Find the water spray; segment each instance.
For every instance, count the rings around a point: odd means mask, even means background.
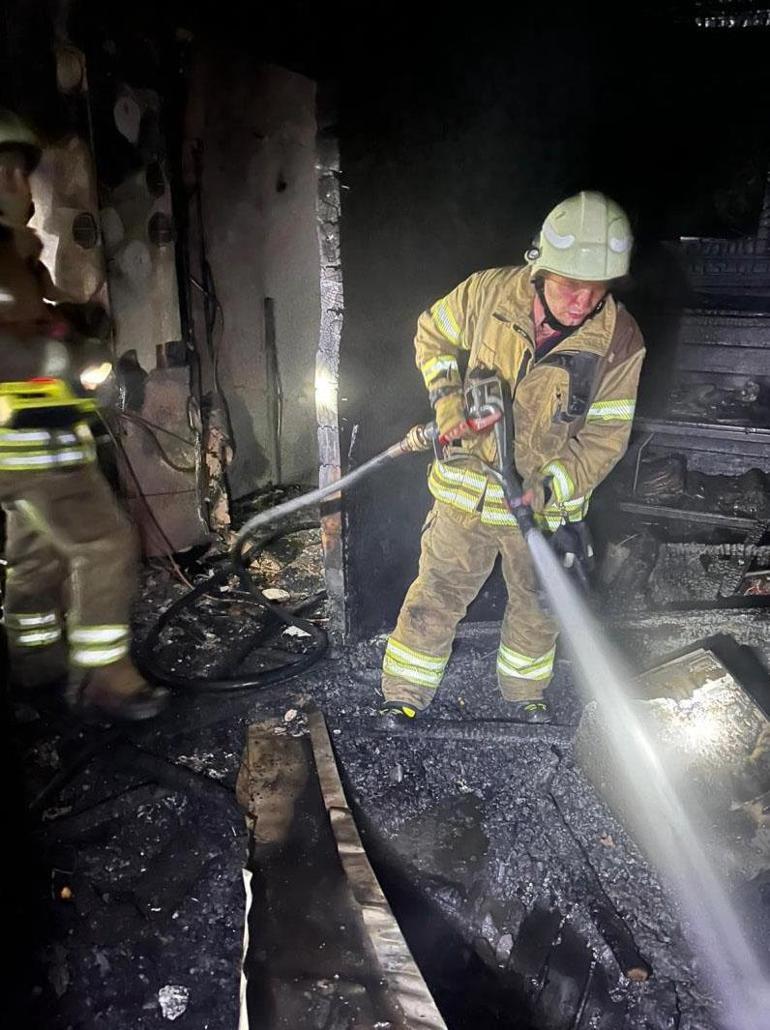
[[[627,687],[634,677],[606,644],[603,633],[541,534],[533,528],[525,536],[541,582],[571,654],[573,665],[586,696],[599,704],[613,761],[638,814],[637,827],[641,843],[656,865],[662,881],[677,902],[686,936],[703,965],[707,978],[722,1003],[724,1030],[766,1030],[770,1024],[770,980],[708,852],[708,835],[690,818],[685,800],[655,738],[646,725]]]
[[[724,1030],[767,1030],[770,1025],[770,981],[723,883],[707,853],[707,835],[690,819],[684,797],[652,734],[645,725],[627,687],[634,677],[609,647],[585,603],[536,524],[534,512],[527,506],[506,440],[505,396],[489,410],[484,428],[495,431],[500,459],[497,467],[484,467],[501,486],[507,505],[525,539],[542,586],[572,656],[574,666],[586,697],[597,701],[604,716],[609,750],[637,811],[641,843],[658,868],[662,880],[678,903],[685,933],[722,1005]],[[347,489],[387,463],[406,454],[433,449],[440,461],[449,458],[434,422],[413,427],[403,439],[339,479],[252,517],[240,530],[233,549],[233,561],[242,568],[247,541],[258,530]]]

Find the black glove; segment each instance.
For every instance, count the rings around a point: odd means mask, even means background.
[[[551,477],[543,478],[539,476],[535,476],[525,480],[522,485],[523,496],[530,496],[529,505],[534,512],[540,514],[550,503],[552,498],[551,481]]]
[[[587,591],[590,584],[590,577],[594,567],[594,551],[590,531],[585,521],[563,523],[552,535],[549,542],[564,568],[568,571],[583,591]]]

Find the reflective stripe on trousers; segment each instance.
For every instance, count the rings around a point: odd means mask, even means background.
[[[396,626],[388,641],[383,666],[382,691],[386,700],[410,703],[420,709],[429,704],[443,678],[457,625],[489,576],[500,553],[508,599],[501,629],[503,668],[498,668],[499,687],[506,701],[539,698],[550,677],[556,628],[551,619],[539,606],[536,576],[526,544],[519,531],[484,524],[480,512],[462,515],[446,504],[437,503],[427,518],[423,532],[418,576],[407,591]]]
[[[420,687],[436,690],[440,684],[449,656],[438,657],[404,645],[391,636],[388,640],[382,669],[385,673]]]
[[[70,655],[73,664],[86,668],[94,668],[111,664],[128,655],[130,646],[130,630],[128,625],[106,625],[102,626],[78,626],[69,633]]]
[[[498,651],[497,670],[500,676],[537,681],[548,681],[552,677],[555,654],[555,646],[551,648],[543,654],[534,656],[521,653],[501,643]]]
[[[47,646],[59,640],[63,634],[58,612],[49,610],[41,612],[6,613],[4,620],[9,642],[12,647],[25,648],[35,648]]]

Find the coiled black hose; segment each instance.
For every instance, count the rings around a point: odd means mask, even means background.
[[[150,681],[171,687],[197,691],[219,692],[254,689],[292,678],[313,665],[328,648],[328,635],[310,622],[279,606],[272,604],[253,581],[248,568],[255,555],[268,544],[292,532],[318,527],[316,523],[293,524],[257,544],[253,542],[254,533],[349,488],[387,463],[404,455],[429,450],[437,433],[435,423],[414,426],[404,438],[340,478],[258,514],[249,519],[239,531],[227,566],[196,587],[170,606],[159,618],[136,654],[137,664]],[[237,576],[244,591],[279,621],[301,629],[311,637],[314,646],[304,656],[281,667],[252,673],[235,678],[189,677],[172,672],[156,665],[154,653],[162,633],[171,620],[232,575]],[[267,634],[263,628],[241,652],[241,657],[257,648],[259,640]]]
[[[248,565],[264,547],[292,533],[318,528],[318,522],[306,522],[292,525],[245,549],[240,547],[232,556],[232,561],[173,603],[160,615],[136,653],[136,660],[140,669],[150,681],[173,688],[203,692],[223,692],[256,689],[292,678],[303,672],[320,659],[329,646],[327,634],[312,623],[296,614],[317,601],[322,595],[316,595],[293,610],[276,605],[268,600],[249,572]],[[166,669],[158,663],[155,652],[164,629],[182,612],[190,608],[202,597],[210,594],[234,575],[238,577],[241,587],[251,601],[266,609],[274,618],[272,624],[262,627],[246,641],[247,646],[239,650],[241,655],[257,649],[261,640],[272,632],[276,621],[299,628],[311,638],[311,649],[299,657],[277,668],[257,671],[234,677],[193,677]]]

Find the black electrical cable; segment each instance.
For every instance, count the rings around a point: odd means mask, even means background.
[[[169,455],[158,439],[156,431],[165,432],[171,436],[178,437],[178,434],[172,433],[159,427],[154,428],[152,424],[140,417],[133,416],[125,412],[118,412],[118,418],[140,427],[152,442],[162,462],[173,470],[181,473],[188,474],[196,471],[196,465],[179,465]],[[186,440],[182,441],[189,447],[193,447],[195,443]]]
[[[215,395],[221,406],[225,417],[229,442],[235,452],[236,444],[231,415],[226,397],[222,390],[219,374],[219,353],[215,340],[216,323],[218,315],[224,333],[224,310],[218,298],[212,269],[208,259],[205,222],[203,204],[203,140],[197,139],[192,148],[192,164],[194,176],[193,198],[195,205],[198,229],[198,253],[200,282],[190,273],[189,280],[201,293],[203,297],[204,332],[213,381]]]
[[[320,659],[328,647],[327,634],[311,622],[297,616],[296,612],[313,606],[325,596],[325,592],[316,593],[290,611],[272,604],[253,581],[246,565],[266,546],[292,533],[318,528],[317,521],[291,525],[245,550],[241,548],[227,565],[185,594],[161,614],[135,655],[138,667],[149,680],[174,688],[202,692],[233,692],[250,690],[285,681],[298,675]],[[245,591],[237,593],[240,600],[246,599],[266,609],[277,621],[304,630],[316,645],[298,659],[280,667],[231,678],[192,678],[164,670],[155,663],[154,650],[166,626],[179,614],[233,576],[237,576]],[[97,754],[106,749],[123,748],[122,754],[127,754],[122,739],[125,729],[115,725],[86,745],[66,768],[59,771],[30,804],[29,813],[41,813],[78,772],[90,763]],[[160,769],[165,773],[158,782],[168,782],[173,772],[185,790],[194,783],[185,770],[167,769],[168,760],[142,752],[145,764],[139,763],[144,772],[156,773]],[[273,630],[268,626],[260,629],[249,641],[248,652],[254,651]],[[216,601],[224,599],[213,595]],[[196,781],[199,791],[202,785]]]
[[[155,432],[161,433],[175,439],[188,447],[195,447],[195,441],[185,437],[178,433],[156,423],[137,413],[123,410],[117,412],[119,418],[122,418],[140,423],[144,426],[149,428]]]
[[[280,606],[271,603],[253,580],[248,568],[256,554],[267,545],[293,532],[317,528],[317,522],[292,524],[256,544],[253,540],[255,532],[316,503],[352,485],[386,463],[410,452],[429,449],[436,427],[432,424],[413,428],[407,436],[341,478],[254,516],[241,527],[227,565],[174,602],[158,618],[135,655],[139,668],[151,681],[174,688],[202,692],[227,692],[254,689],[293,678],[314,664],[325,652],[328,646],[327,634],[311,622]],[[237,577],[244,593],[280,623],[298,628],[310,637],[313,645],[310,651],[278,668],[266,669],[236,677],[182,675],[158,666],[155,653],[163,631],[176,616],[233,576]],[[273,632],[273,626],[260,629],[247,643],[248,649],[240,648],[238,657],[242,658],[258,648],[260,642]]]
[[[226,567],[191,589],[162,613],[141,645],[136,649],[134,657],[141,672],[152,682],[173,688],[201,692],[218,692],[256,689],[293,678],[317,662],[328,648],[328,637],[324,631],[290,611],[270,602],[253,580],[247,565],[263,547],[291,533],[318,528],[317,521],[293,525],[266,538],[258,545],[253,544],[247,548],[242,540]],[[302,630],[311,638],[314,646],[300,657],[278,668],[263,670],[238,677],[191,677],[175,673],[158,665],[155,659],[154,651],[166,626],[180,613],[195,603],[198,599],[233,576],[237,576],[244,592],[254,602],[265,609],[278,621]],[[121,451],[138,490],[159,533],[169,549],[168,556],[177,572],[170,541],[155,517],[141,490],[138,478],[124,449],[106,421],[101,419],[115,445]],[[256,650],[269,631],[269,627],[263,627],[253,636],[246,653]]]
[[[328,648],[327,634],[311,622],[268,600],[249,572],[248,565],[265,546],[292,533],[318,528],[317,521],[291,525],[244,551],[240,550],[232,556],[232,561],[169,606],[156,621],[135,655],[140,670],[152,681],[172,688],[201,692],[222,692],[255,689],[295,677],[319,660]],[[213,590],[228,580],[235,575],[249,599],[265,609],[279,622],[300,629],[311,638],[313,646],[308,652],[278,668],[257,671],[234,677],[192,677],[165,669],[158,665],[155,653],[163,631],[180,613],[192,607],[199,598],[212,594]],[[270,626],[262,626],[249,641],[248,652],[254,651],[272,630]]]

